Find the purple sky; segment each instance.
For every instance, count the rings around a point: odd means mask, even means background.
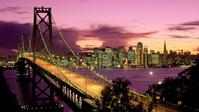
[[[58,26],[64,33],[66,40],[76,49],[84,48],[103,47],[108,46],[117,47],[122,45],[127,47],[136,45],[140,41],[150,49],[162,51],[164,40],[166,40],[168,50],[189,50],[196,54],[199,49],[199,15],[198,11],[199,7],[199,0],[0,0],[0,49],[0,55],[17,48],[18,41],[21,34],[30,34],[33,20],[33,8],[42,6],[51,7],[52,9],[52,13]],[[56,41],[55,44],[59,45],[59,41]]]

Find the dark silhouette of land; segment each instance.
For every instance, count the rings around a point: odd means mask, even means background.
[[[197,60],[195,65],[192,66],[180,72],[176,78],[166,78],[162,84],[154,84],[150,86],[149,90],[147,90],[147,94],[148,92],[152,97],[155,103],[157,101],[156,97],[158,96],[160,97],[159,102],[163,102],[163,103],[167,102],[174,104],[176,104],[181,112],[189,112],[187,111],[194,112],[199,111],[199,60]]]
[[[3,70],[4,70],[1,66],[0,71],[0,111],[3,112],[19,112],[20,107],[19,106],[15,95],[12,93],[11,92],[4,76],[3,75]]]

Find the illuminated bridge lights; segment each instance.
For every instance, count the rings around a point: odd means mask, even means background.
[[[65,105],[56,103],[54,104],[50,104],[36,105],[25,105],[21,106],[21,111],[19,112],[33,112],[37,111],[42,112],[63,112],[64,110],[64,106]]]
[[[96,99],[101,97],[101,92],[104,88],[105,86],[106,85],[101,82],[99,82],[96,80],[91,79],[81,74],[76,73],[60,67],[52,64],[41,59],[37,58],[35,64],[49,72],[50,72],[51,75],[48,76],[47,73],[45,77],[56,87],[61,90],[62,94],[69,99],[78,106],[78,104],[80,108],[82,104],[82,98],[77,91],[80,91],[88,96],[92,97],[92,98]],[[148,99],[145,96],[134,91],[129,91],[137,97],[139,97],[138,99],[145,101]],[[32,57],[25,57],[30,61],[32,61]],[[71,84],[70,87],[68,87],[64,84]],[[99,74],[96,74],[104,78],[103,75]]]

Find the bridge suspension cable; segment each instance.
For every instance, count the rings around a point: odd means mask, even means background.
[[[37,25],[40,35],[41,38],[45,48],[47,52],[46,56],[47,54],[47,57],[49,57],[51,61],[53,57],[51,57],[51,54],[48,48],[43,35],[41,31],[40,32],[40,28],[39,25]],[[109,83],[113,83],[107,79],[105,79],[102,75],[97,72],[90,69],[86,67],[87,66],[83,64],[84,66],[85,67],[89,70],[95,75],[108,82]],[[65,78],[69,81],[71,81],[66,77],[61,69],[61,65],[60,65],[56,62],[54,63],[60,72],[64,77]],[[139,93],[135,91],[133,91],[131,90],[130,92],[138,95],[145,98],[146,96]],[[76,55],[74,51],[73,50],[73,55],[78,58],[79,55]],[[69,46],[65,40],[62,34],[62,37],[64,41],[64,43],[65,41],[68,46]],[[80,89],[78,87],[71,83],[72,85],[78,89]],[[85,91],[86,93],[86,90]]]
[[[64,43],[66,47],[67,48],[68,48],[74,57],[78,60],[80,56],[78,55],[79,53],[78,54],[73,51],[73,50],[66,41],[62,33],[59,29],[57,25],[53,16],[52,17],[53,23],[55,24],[55,28],[56,28],[59,34],[61,39]],[[96,71],[95,71],[92,69],[88,67],[87,66],[84,62],[82,65],[90,71],[96,76],[103,80],[104,80],[109,83],[110,83],[112,82],[105,77],[105,76],[101,74]]]
[[[40,35],[41,38],[47,52],[47,56],[51,61],[52,59],[51,54],[48,48],[43,35],[41,31],[40,32],[40,28],[39,25],[37,25]],[[66,77],[63,72],[60,68],[62,67],[56,62],[54,63],[56,67],[57,67],[59,71],[64,77],[65,78],[67,79],[66,80],[70,81],[69,78]],[[76,89],[79,89],[80,91],[80,89],[73,84],[71,83],[74,87],[76,87]],[[85,91],[86,93],[86,90]]]
[[[71,82],[70,77],[71,76],[66,76],[63,70],[63,66],[57,61],[52,61],[54,57],[51,55],[53,54],[51,50],[49,50],[48,45],[45,39],[45,33],[44,34],[42,32],[40,28],[40,23],[36,23],[36,27],[38,28],[39,34],[40,36],[45,49],[42,49],[41,53],[45,53],[43,54],[50,59],[53,64],[55,65],[58,70],[63,76],[63,78],[64,78],[70,82]],[[80,58],[79,53],[75,53],[74,51],[67,42],[64,37],[62,33],[58,27],[53,16],[51,14],[52,20],[53,21],[55,26],[54,28],[56,28],[61,39],[63,41],[66,48],[69,49],[69,50],[75,58],[77,61]],[[92,69],[88,67],[87,67],[86,63],[82,63],[83,67],[84,67],[94,74],[96,76],[105,81],[109,83],[113,83],[109,80],[103,75],[99,73],[94,69]],[[24,51],[25,50],[24,45],[24,38],[22,37],[21,39],[22,43],[20,44],[22,44],[20,48],[18,48],[22,51]],[[82,91],[82,90],[78,88],[75,84],[72,83],[70,84],[79,90]],[[31,43],[31,41],[29,41],[29,47],[28,51],[30,51],[32,46],[30,45]],[[132,91],[131,92],[135,94],[139,94],[139,93]],[[60,76],[56,76],[56,77],[61,78]],[[46,32],[48,30],[44,31]],[[85,92],[86,94],[86,89]],[[45,51],[46,49],[46,53]],[[144,95],[143,97],[145,97]]]

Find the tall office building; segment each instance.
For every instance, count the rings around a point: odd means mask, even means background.
[[[129,47],[127,54],[128,64],[128,65],[133,66],[135,65],[135,49],[134,51],[132,47]]]
[[[103,59],[104,61],[103,62],[106,68],[110,68],[112,66],[113,62],[114,53],[111,47],[107,47],[106,46],[105,51],[103,55]]]
[[[144,48],[144,55],[143,53],[144,57],[144,66],[147,67],[148,67],[148,49],[146,48]]]
[[[144,64],[143,53],[143,44],[140,42],[137,43],[136,55],[137,59],[136,57],[137,66],[140,67],[138,66],[143,66],[144,65],[143,62]]]
[[[149,66],[153,67],[157,67],[160,66],[160,55],[157,51],[157,53],[150,53],[149,58]]]
[[[164,44],[163,55],[163,66],[166,66],[167,64],[167,55],[166,42],[164,40]]]
[[[120,46],[118,52],[118,58],[121,65],[123,65],[126,61],[126,53],[124,47],[125,46]]]
[[[100,67],[101,69],[103,62],[103,53],[102,49],[96,48],[94,48],[93,51],[96,56],[94,64],[95,63],[99,69]]]

